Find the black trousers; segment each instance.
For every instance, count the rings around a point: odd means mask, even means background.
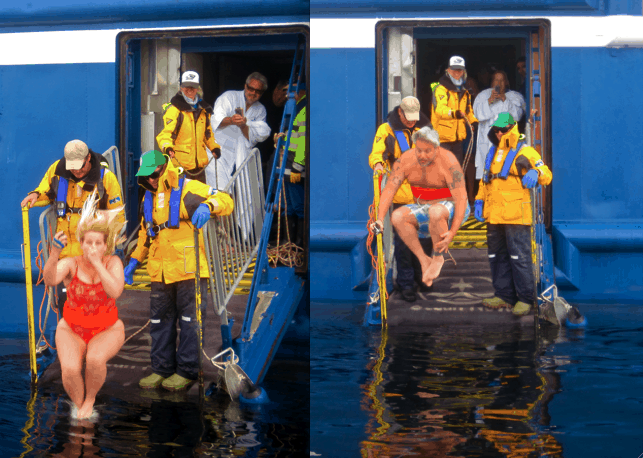
[[[511,224],[487,224],[488,253],[495,295],[513,306],[518,300],[533,305],[535,298],[535,290],[531,252],[531,226]]]
[[[153,372],[166,378],[176,373],[181,376],[195,381],[198,377],[199,359],[195,297],[195,279],[190,279],[168,284],[161,282],[151,282],[150,306],[151,326],[150,334],[152,339],[151,354],[152,368]],[[207,279],[201,279],[200,283],[202,299],[201,306],[202,321],[205,321],[206,306]],[[180,339],[177,347],[177,320],[180,331]]]

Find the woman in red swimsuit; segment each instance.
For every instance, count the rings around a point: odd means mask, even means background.
[[[123,224],[116,220],[117,211],[96,211],[94,195],[86,201],[77,231],[83,252],[81,256],[59,260],[60,253],[67,243],[67,237],[62,231],[55,234],[50,255],[44,269],[44,278],[46,286],[55,286],[62,281],[67,288],[68,297],[63,310],[63,317],[58,323],[55,340],[61,366],[63,386],[77,409],[77,418],[89,418],[92,414],[96,395],[106,379],[106,362],[117,354],[124,342],[124,326],[118,315],[115,300],[121,295],[124,285],[123,265],[119,258],[113,255],[116,237]],[[81,377],[83,365],[85,363],[85,378]]]

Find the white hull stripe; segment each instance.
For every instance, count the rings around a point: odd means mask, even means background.
[[[602,47],[620,45],[625,45],[643,47],[643,16],[627,16],[618,16],[594,17],[537,16],[531,17],[513,17],[513,19],[550,19],[552,26],[552,47]],[[345,48],[375,48],[375,29],[378,19],[341,19],[311,18],[311,48],[322,49]],[[438,20],[448,22],[460,20],[466,18],[441,18],[419,17],[413,20]],[[510,17],[477,17],[470,16],[465,19],[498,20]]]

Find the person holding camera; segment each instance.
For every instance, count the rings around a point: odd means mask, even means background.
[[[477,141],[477,147],[475,160],[476,174],[476,181],[482,178],[486,156],[491,146],[488,134],[494,122],[497,120],[500,113],[510,113],[513,119],[520,120],[524,114],[526,107],[524,98],[520,93],[509,89],[509,84],[507,76],[504,71],[498,70],[492,74],[491,87],[480,92],[474,103],[473,108],[474,113],[479,122]]]
[[[246,79],[244,89],[239,91],[226,91],[215,100],[211,124],[217,141],[221,146],[222,155],[215,167],[214,162],[210,163],[206,170],[208,184],[218,189],[223,190],[236,170],[243,162],[255,145],[267,139],[270,133],[270,128],[266,121],[266,108],[258,101],[269,86],[266,77],[258,72],[253,72]]]

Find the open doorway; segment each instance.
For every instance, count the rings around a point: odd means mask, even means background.
[[[389,21],[377,23],[377,60],[378,70],[377,125],[385,121],[387,114],[407,96],[414,96],[419,99],[422,111],[430,117],[432,94],[432,83],[437,82],[444,73],[451,55],[459,55],[465,59],[468,78],[472,84],[472,102],[479,92],[490,87],[490,77],[494,70],[502,70],[507,74],[510,89],[522,93],[526,104],[525,115],[519,123],[520,132],[525,133],[527,126],[526,120],[530,117],[529,134],[532,146],[540,153],[547,165],[552,166],[550,117],[550,23],[546,20],[493,20],[419,21]],[[544,192],[546,226],[550,228],[551,216],[551,194],[547,188]],[[525,78],[518,72],[517,63],[523,57],[525,61]],[[537,111],[531,117],[532,109]]]
[[[123,170],[124,195],[128,204],[128,221],[139,221],[138,203],[142,197],[135,175],[142,152],[158,148],[155,137],[163,128],[163,117],[164,107],[179,90],[180,74],[185,71],[192,70],[199,72],[204,101],[211,105],[224,92],[230,90],[243,91],[245,80],[252,72],[259,72],[268,78],[268,88],[258,101],[267,109],[267,122],[274,133],[279,127],[284,106],[275,106],[272,97],[273,90],[279,81],[289,78],[298,44],[302,39],[307,42],[308,31],[305,26],[252,27],[223,29],[170,30],[137,32],[125,32],[119,35],[120,143],[121,159]],[[274,148],[270,134],[268,139],[255,145],[260,149],[263,163],[267,161]]]

